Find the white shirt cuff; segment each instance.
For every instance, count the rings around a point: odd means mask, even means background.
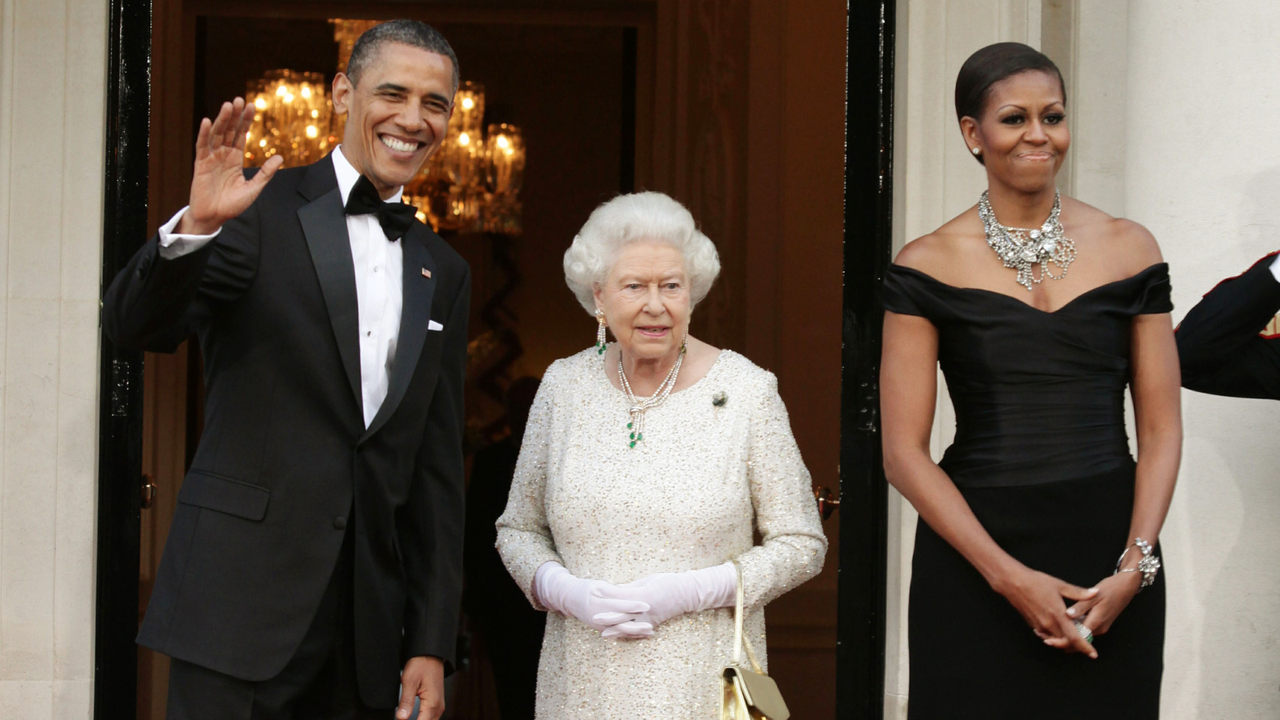
[[[173,232],[188,208],[188,206],[178,211],[169,221],[159,228],[159,254],[163,259],[172,260],[197,251],[220,233],[220,227],[214,233],[207,235],[201,235],[181,234]]]
[[[1273,276],[1276,278],[1277,282],[1280,282],[1280,255],[1279,253],[1270,265],[1270,270]]]

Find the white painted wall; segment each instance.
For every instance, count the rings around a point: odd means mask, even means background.
[[[104,0],[1,0],[0,5],[0,718],[91,718],[93,657],[96,508],[98,310],[102,216],[107,5]]]
[[[1135,219],[1154,231],[1172,268],[1176,322],[1213,284],[1280,246],[1280,16],[1280,3],[1237,0],[1031,0],[1021,12],[1010,2],[970,0],[899,0],[895,200],[895,247],[934,228],[973,203],[986,182],[979,166],[966,156],[956,128],[951,98],[958,66],[973,51],[990,42],[1016,39],[1038,47],[1041,37],[1071,48],[1070,58],[1055,57],[1070,79],[1073,146],[1065,191],[1114,214]],[[1271,719],[1280,717],[1280,448],[1274,440],[1280,425],[1280,403],[1216,398],[1184,392],[1185,439],[1183,470],[1163,537],[1169,592],[1163,717],[1178,720],[1202,718]],[[915,514],[895,493],[890,504],[890,521],[886,718],[903,718],[907,694],[906,601]],[[954,419],[947,397],[941,396],[933,447],[937,454],[951,441]],[[1011,23],[1007,18],[1070,18],[1069,27]]]
[[[1154,232],[1172,269],[1176,321],[1221,278],[1239,273],[1262,255],[1280,246],[1280,3],[1251,0],[1129,0],[1125,192],[1126,212]],[[1185,449],[1180,483],[1164,536],[1170,590],[1164,698],[1165,717],[1247,720],[1280,717],[1280,444],[1280,402],[1222,399],[1184,391]]]

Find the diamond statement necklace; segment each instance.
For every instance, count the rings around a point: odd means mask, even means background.
[[[1060,219],[1060,193],[1055,189],[1055,200],[1048,218],[1040,228],[1032,229],[1006,227],[998,222],[989,201],[988,191],[983,192],[978,205],[979,215],[984,225],[987,242],[1001,260],[1005,268],[1017,269],[1017,282],[1030,291],[1046,277],[1057,281],[1065,278],[1069,267],[1076,257],[1075,243],[1065,235]],[[1052,263],[1060,268],[1060,274],[1054,275],[1048,267]],[[1032,265],[1040,264],[1039,276],[1034,272]]]
[[[628,428],[629,432],[629,448],[634,449],[643,439],[645,412],[664,403],[674,389],[686,351],[687,337],[680,348],[678,357],[665,379],[652,396],[641,399],[635,395],[624,371],[621,355],[619,352],[618,373],[622,387],[630,403]]]

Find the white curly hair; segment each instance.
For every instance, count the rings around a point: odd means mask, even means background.
[[[629,243],[640,241],[668,243],[682,253],[689,279],[691,306],[696,306],[709,292],[720,272],[721,264],[714,243],[699,231],[691,214],[681,203],[662,193],[649,191],[619,196],[597,207],[589,217],[563,256],[566,282],[588,314],[595,313],[594,287],[605,280],[620,250]]]

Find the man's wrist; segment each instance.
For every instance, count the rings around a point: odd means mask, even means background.
[[[201,236],[214,234],[222,225],[214,220],[197,218],[193,212],[188,208],[183,214],[178,224],[175,228],[174,233],[181,235],[196,235]]]

